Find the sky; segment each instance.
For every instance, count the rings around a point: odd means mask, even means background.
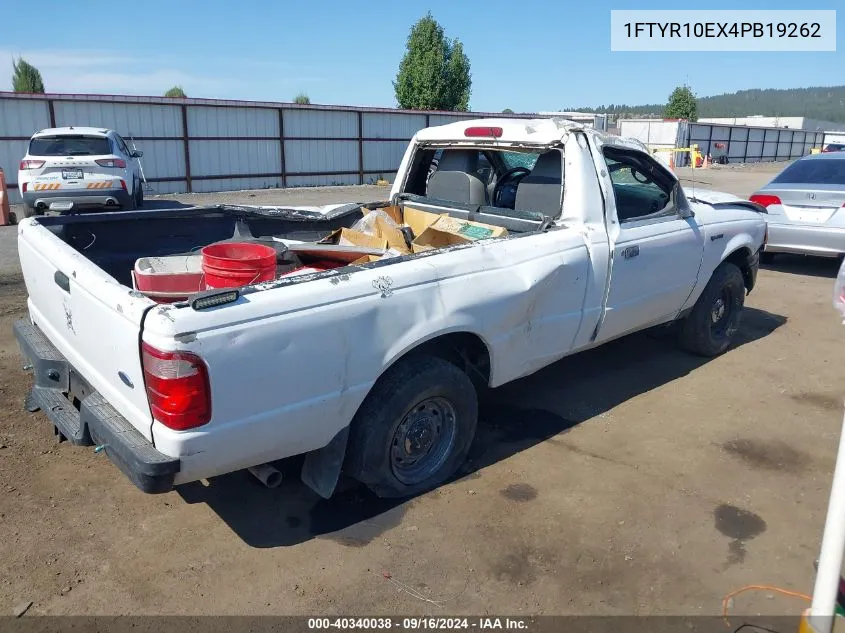
[[[11,90],[12,56],[22,56],[41,70],[47,92],[159,95],[179,83],[190,97],[277,101],[290,101],[302,91],[315,103],[396,107],[392,86],[411,25],[429,10],[450,37],[460,39],[471,62],[472,80],[471,110],[497,113],[506,107],[522,113],[611,104],[664,103],[674,86],[688,83],[697,95],[706,96],[750,88],[785,88],[845,84],[845,44],[842,25],[838,25],[837,52],[797,53],[638,53],[610,51],[610,9],[678,9],[677,3],[656,1],[510,0],[354,3],[331,0],[306,2],[241,0],[110,2],[88,0],[72,3],[45,0],[37,4],[39,19],[33,21],[34,4],[13,2],[4,7],[3,34],[0,38],[0,90]],[[782,0],[708,0],[707,9],[794,9],[804,4]],[[842,0],[815,0],[808,9],[836,9]],[[845,21],[845,11],[838,12],[839,21]]]

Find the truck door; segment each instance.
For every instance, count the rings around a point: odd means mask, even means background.
[[[603,151],[613,189],[613,204],[607,204],[607,224],[611,245],[611,276],[603,319],[597,334],[597,342],[605,341],[646,326],[667,321],[675,317],[689,295],[696,281],[703,251],[703,234],[695,219],[675,193],[676,180],[648,154],[634,150],[605,147]]]

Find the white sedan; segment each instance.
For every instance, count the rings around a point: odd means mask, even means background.
[[[121,136],[112,130],[87,127],[64,127],[41,130],[32,136],[26,156],[21,160],[18,175],[18,184],[25,206],[24,214],[28,217],[49,210],[65,213],[83,208],[134,209],[143,205],[143,189],[140,163],[141,151],[129,148]]]
[[[752,195],[749,199],[767,208],[768,239],[763,256],[764,261],[770,261],[775,253],[790,253],[829,257],[838,257],[845,254],[845,152],[830,152],[807,156],[796,161],[785,169],[769,183]]]

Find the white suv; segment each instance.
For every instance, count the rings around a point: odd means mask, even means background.
[[[85,207],[96,207],[134,209],[143,205],[143,191],[139,159],[142,155],[141,151],[129,149],[124,140],[115,131],[88,127],[65,127],[41,130],[32,136],[26,156],[21,160],[18,175],[18,185],[25,204],[24,214],[28,217],[49,210],[65,213]]]

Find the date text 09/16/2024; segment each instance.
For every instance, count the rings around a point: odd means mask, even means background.
[[[404,617],[400,618],[384,617],[340,618],[309,618],[307,624],[308,630],[324,630],[337,629],[360,630],[387,630],[391,629],[406,630],[528,630],[529,622],[522,618],[498,617],[481,617],[477,618],[455,617]]]

